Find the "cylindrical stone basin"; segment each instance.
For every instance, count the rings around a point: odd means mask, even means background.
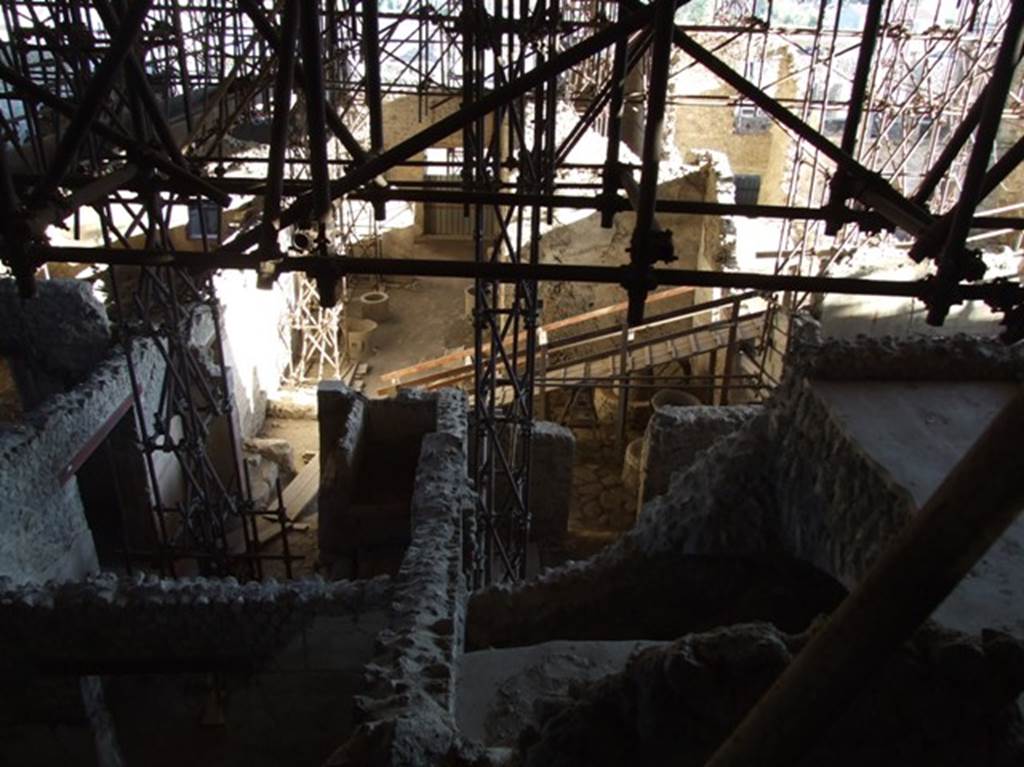
[[[651,404],[655,412],[666,406],[684,407],[695,406],[699,406],[703,404],[695,395],[685,391],[673,389],[660,389],[651,397]]]
[[[345,321],[344,330],[347,356],[353,360],[366,360],[372,352],[370,342],[373,332],[378,326],[377,322],[363,318],[350,318]]]
[[[389,302],[390,298],[388,294],[382,291],[370,291],[359,295],[358,300],[361,311],[361,315],[363,319],[367,319],[379,323],[385,320],[389,315]]]
[[[313,247],[314,239],[308,232],[300,230],[295,230],[292,235],[292,244],[298,251],[308,251]]]
[[[602,422],[611,423],[615,421],[618,405],[618,389],[611,387],[597,387],[593,391],[595,409],[599,418]]]

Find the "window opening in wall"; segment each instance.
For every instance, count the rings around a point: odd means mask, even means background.
[[[433,202],[428,201],[423,204],[423,234],[428,235],[458,237],[471,237],[473,233],[473,218],[471,209],[468,216],[466,207],[460,204]],[[464,155],[462,147],[430,147],[425,152],[426,165],[425,174],[432,182],[450,182],[452,190],[460,188],[462,180],[461,169]],[[497,220],[493,206],[486,206],[484,214],[484,225],[485,235],[492,236],[498,232]]]
[[[204,202],[190,204],[187,228],[187,237],[191,240],[220,240],[220,207],[211,202],[203,201]]]
[[[737,204],[746,205],[751,205],[758,204],[761,181],[761,175],[745,174],[736,174],[734,180],[736,189],[735,194],[735,200]]]
[[[736,133],[757,133],[766,132],[770,126],[771,121],[769,117],[757,107],[751,104],[740,104],[736,109],[734,121],[734,128]]]
[[[433,179],[441,178],[446,179],[452,177],[461,178],[461,169],[464,155],[462,147],[430,147],[425,150],[426,167],[425,175]]]

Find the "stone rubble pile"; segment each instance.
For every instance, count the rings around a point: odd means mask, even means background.
[[[632,657],[625,671],[570,690],[569,698],[538,701],[539,728],[521,734],[519,756],[523,767],[611,767],[625,764],[701,766],[787,666],[810,636],[785,634],[769,624],[757,623],[722,628],[684,637],[670,645],[642,650]],[[1015,700],[1024,689],[1024,643],[1003,634],[988,631],[977,639],[927,626],[873,677],[866,690],[794,767],[875,765],[949,767],[1007,767],[1024,763],[1024,727]]]

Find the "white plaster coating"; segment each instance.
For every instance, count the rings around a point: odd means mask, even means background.
[[[828,405],[850,435],[882,469],[910,493],[918,507],[924,504],[997,414],[1020,391],[1017,383],[982,382],[883,382],[866,381],[853,383],[816,381],[812,386]],[[1018,518],[932,616],[943,625],[972,634],[991,627],[1024,638],[1024,580],[1020,577],[1024,566],[1024,519]]]
[[[837,418],[864,450],[909,491],[919,506],[925,502],[994,418],[1019,390],[1017,384],[996,382],[939,382],[861,381],[855,382],[815,381],[811,387],[828,405]]]

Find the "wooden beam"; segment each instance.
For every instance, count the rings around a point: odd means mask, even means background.
[[[464,347],[446,355],[383,374],[382,378],[394,384],[400,383],[405,379],[417,376],[423,372],[472,358],[473,350]],[[538,330],[550,335],[555,331],[619,313],[624,313],[628,307],[628,302],[621,302],[542,325]],[[687,286],[683,286],[653,293],[648,296],[647,305],[656,303],[693,292],[694,288]],[[488,353],[491,347],[486,344],[483,352]]]

